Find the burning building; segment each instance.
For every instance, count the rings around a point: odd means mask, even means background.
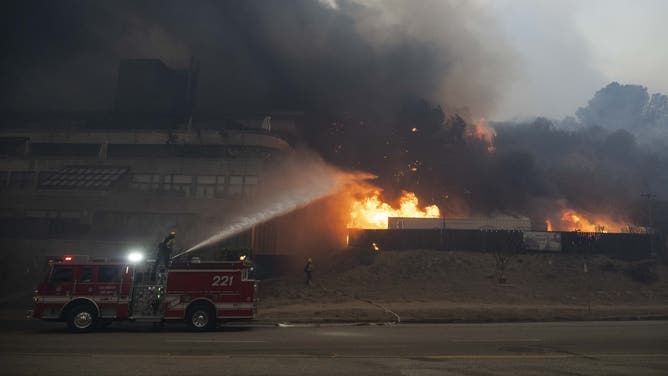
[[[377,252],[381,249],[416,249],[421,248],[445,250],[462,250],[492,252],[501,250],[508,251],[591,253],[602,253],[628,259],[638,259],[654,255],[656,251],[654,244],[660,244],[660,238],[625,223],[617,221],[603,215],[584,215],[571,209],[563,209],[556,229],[548,218],[545,229],[540,222],[534,227],[530,218],[523,216],[500,215],[465,217],[441,217],[439,208],[434,205],[421,209],[414,193],[404,191],[397,208],[380,200],[378,192],[374,192],[371,196],[355,201],[351,207],[348,238],[348,246],[368,249]]]

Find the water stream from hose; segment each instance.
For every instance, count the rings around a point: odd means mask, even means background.
[[[302,158],[288,163],[275,171],[268,179],[269,180],[264,189],[258,191],[254,198],[248,200],[248,204],[222,223],[219,231],[188,249],[172,257],[177,258],[221,241],[250,229],[254,226],[283,215],[305,206],[317,200],[339,192],[352,183],[375,177],[364,173],[347,173],[330,166],[318,159],[314,161]]]

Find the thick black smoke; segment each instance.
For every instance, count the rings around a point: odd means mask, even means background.
[[[396,197],[401,189],[417,191],[424,204],[438,203],[446,214],[508,213],[529,215],[537,222],[565,207],[626,218],[636,215],[640,193],[653,192],[664,200],[668,191],[667,135],[668,101],[662,94],[650,97],[643,87],[613,84],[599,91],[576,116],[556,123],[543,118],[524,124],[497,124],[496,150],[490,153],[488,142],[471,136],[473,122],[493,108],[512,69],[512,55],[497,34],[493,21],[472,2],[448,1],[417,1],[307,0],[261,1],[245,0],[184,2],[175,0],[94,2],[78,0],[16,2],[1,16],[8,29],[2,63],[2,108],[6,110],[108,110],[112,107],[118,62],[122,58],[159,58],[174,68],[184,67],[192,55],[201,62],[195,118],[213,113],[264,112],[274,110],[301,110],[306,114],[303,124],[305,140],[329,161],[346,168],[365,170],[379,176],[378,184],[386,189],[386,198]]]
[[[342,0],[338,1],[299,0],[277,1],[237,0],[182,1],[172,0],[96,2],[77,0],[50,1],[31,0],[13,3],[3,14],[4,23],[9,29],[2,66],[4,77],[2,107],[6,109],[108,109],[112,104],[118,60],[124,58],[159,58],[172,67],[184,67],[194,55],[201,63],[197,109],[200,113],[284,110],[384,114],[404,98],[423,98],[456,106],[467,106],[481,113],[490,108],[509,66],[509,55],[494,31],[494,26],[481,9],[455,1],[423,1],[419,2]]]
[[[194,55],[201,63],[194,122],[213,113],[263,112],[273,110],[298,110],[306,113],[303,126],[308,143],[336,165],[370,171],[380,176],[380,183],[392,194],[403,184],[410,188],[411,176],[402,171],[430,158],[432,148],[462,140],[465,123],[454,111],[481,114],[492,108],[510,68],[511,57],[495,30],[493,21],[476,5],[452,1],[371,1],[351,0],[329,1],[307,0],[271,1],[230,0],[226,1],[127,1],[99,2],[67,0],[17,2],[3,15],[9,28],[7,53],[2,62],[3,84],[2,108],[10,110],[108,110],[112,107],[118,60],[125,58],[159,58],[174,68],[184,67]],[[415,181],[425,186],[437,187],[441,179],[436,165],[430,175]],[[441,103],[448,106],[445,112],[427,103]],[[433,193],[428,200],[436,201],[441,193]],[[412,126],[420,127],[419,132],[410,132]],[[440,130],[445,123],[449,130]]]

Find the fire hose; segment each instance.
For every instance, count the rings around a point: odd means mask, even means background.
[[[340,290],[330,290],[320,284],[316,285],[322,289],[322,290],[329,293],[333,293],[366,303],[370,304],[382,310],[386,313],[393,315],[395,318],[394,322],[390,323],[394,325],[401,323],[401,319],[399,315],[395,312],[384,306],[369,299],[365,299],[352,295],[350,295]]]

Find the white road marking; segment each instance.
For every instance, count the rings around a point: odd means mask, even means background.
[[[330,331],[327,331],[318,333],[320,335],[332,336],[349,337],[368,337],[368,335],[363,333],[351,332],[340,332]]]
[[[143,354],[129,353],[47,353],[21,352],[9,352],[0,354],[0,359],[22,357],[50,357],[65,358],[78,357],[123,358],[160,358],[185,359],[249,358],[253,359],[264,358],[276,358],[315,359],[319,358],[332,359],[336,358],[351,359],[392,359],[413,358],[436,359],[479,359],[483,360],[490,359],[549,359],[572,358],[606,358],[615,359],[638,358],[668,358],[668,354],[662,353],[614,354],[602,353],[564,354],[560,353],[538,354],[441,354],[425,355],[419,354],[387,355],[357,355],[335,354],[282,354],[278,353],[258,354],[204,354],[200,355],[190,354],[158,353],[147,353]]]
[[[166,342],[171,343],[263,343],[267,341],[261,340],[238,340],[216,339],[167,339]]]
[[[454,339],[449,342],[458,343],[490,343],[511,342],[544,342],[544,339],[472,339],[460,340]]]

